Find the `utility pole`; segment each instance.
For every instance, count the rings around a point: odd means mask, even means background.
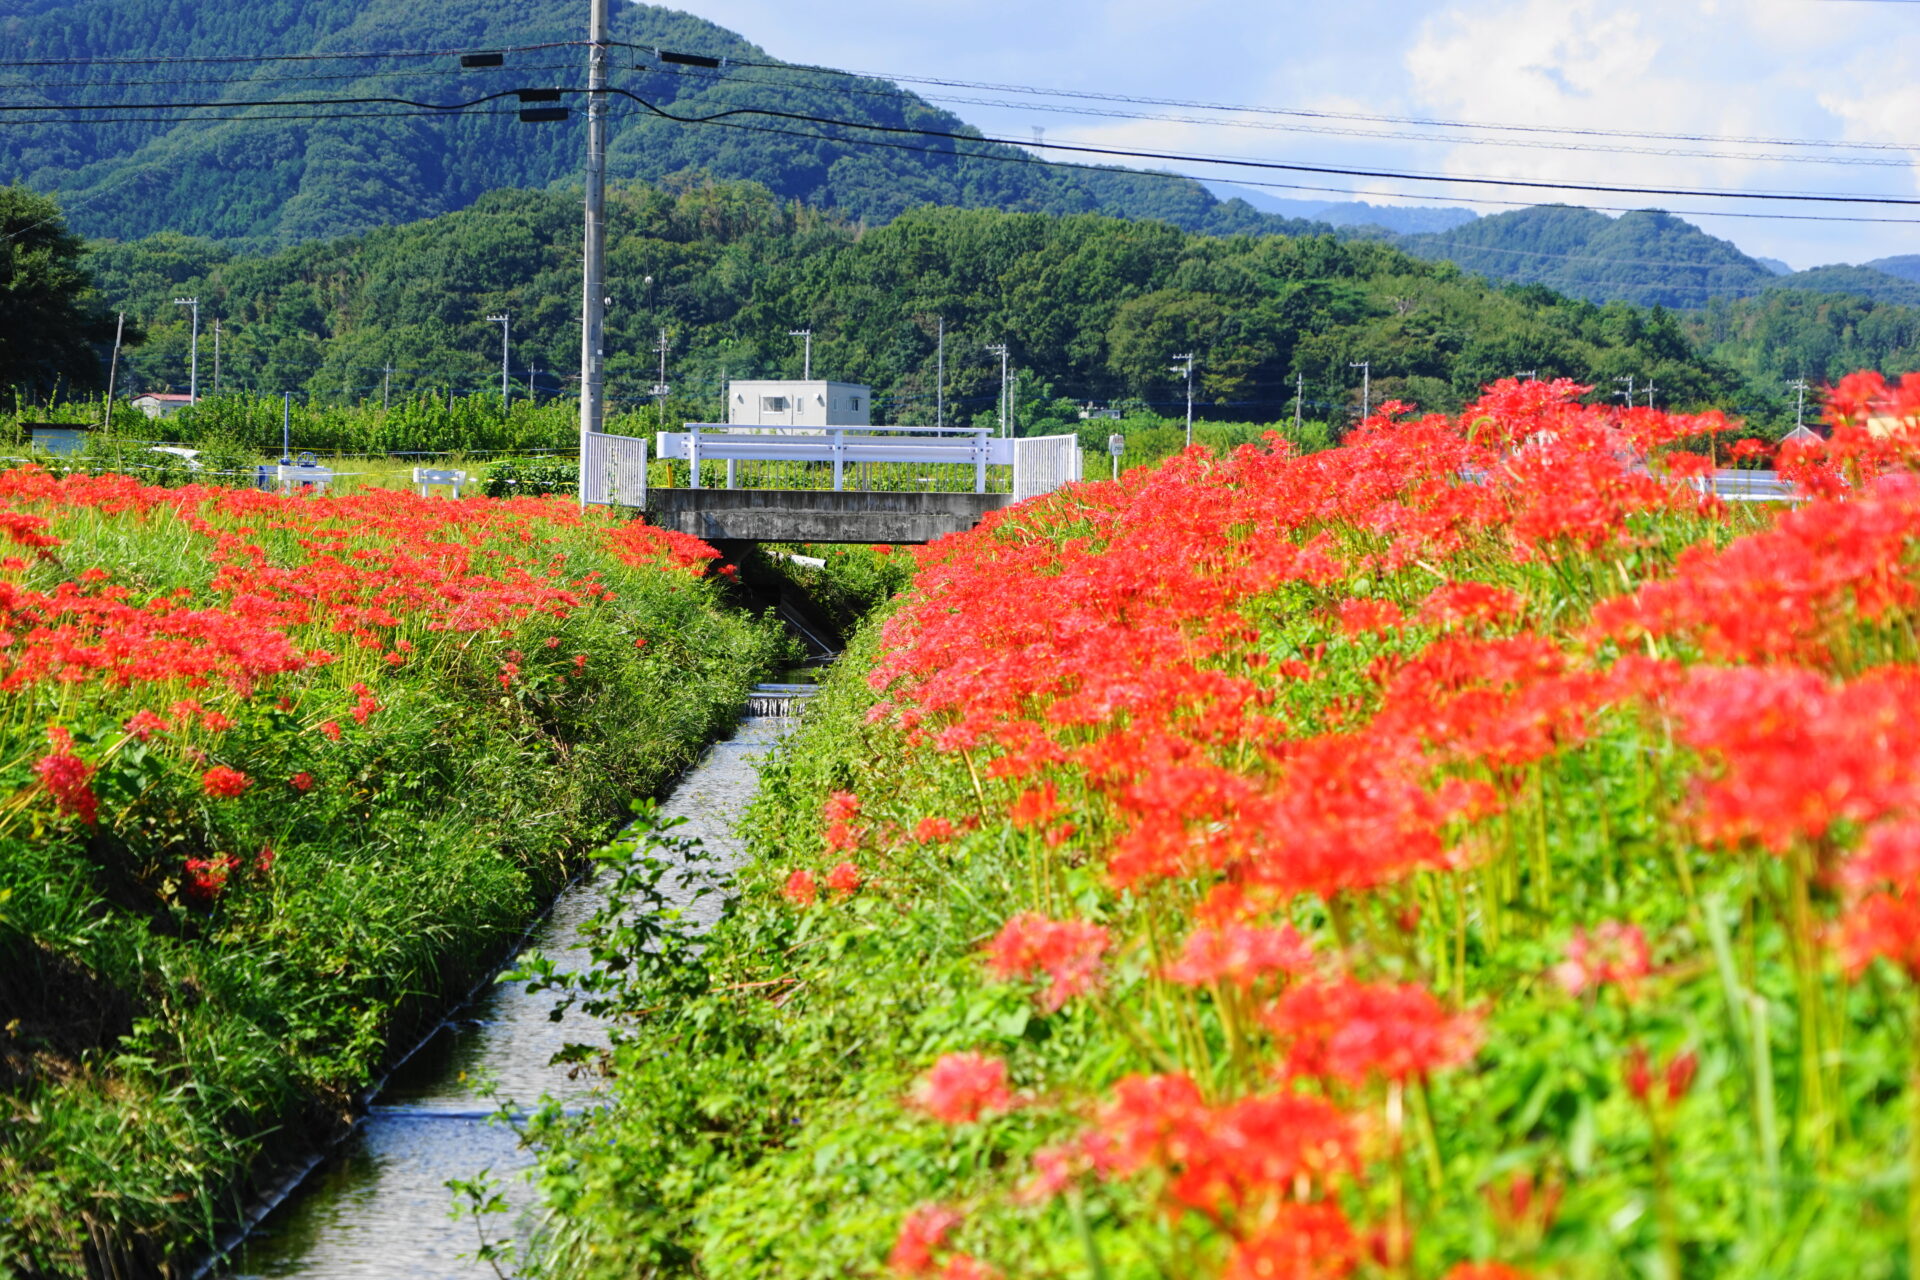
[[[216,397],[220,395],[221,383],[221,322],[217,317],[213,323],[214,349],[213,382],[213,392]]]
[[[191,308],[192,319],[189,398],[191,403],[197,403],[197,348],[199,328],[199,298],[195,296],[188,298],[177,298],[173,300],[175,305],[187,306]]]
[[[1804,428],[1804,412],[1806,392],[1809,388],[1809,383],[1802,377],[1788,384],[1789,389],[1797,390],[1798,400],[1796,415],[1796,429]]]
[[[124,333],[124,311],[117,313],[116,337],[110,362],[109,380],[103,413],[103,430],[111,428],[111,410],[113,401],[118,361]]]
[[[1654,407],[1655,384],[1650,380],[1647,385],[1646,390],[1648,397],[1648,401],[1647,406],[1651,411]]]
[[[510,313],[504,312],[486,316],[487,321],[500,323],[502,328],[501,387],[504,412],[508,405],[510,392],[509,353],[510,321]]]
[[[590,15],[588,60],[587,149],[585,172],[581,370],[579,500],[583,508],[587,501],[589,436],[600,433],[604,416],[605,193],[608,44],[608,0],[589,0]]]
[[[383,378],[383,413],[390,409],[390,390],[392,367],[390,361],[384,365]]]
[[[1516,372],[1513,376],[1516,380],[1527,381],[1537,381],[1538,373],[1538,369]]]
[[[1361,420],[1364,422],[1370,415],[1370,360],[1358,362],[1350,362],[1349,368],[1360,368],[1363,372],[1363,408]]]
[[[1194,355],[1190,352],[1174,355],[1173,359],[1185,362],[1182,366],[1176,366],[1170,371],[1177,373],[1184,372],[1186,381],[1186,445],[1191,446],[1193,442],[1193,419],[1192,408]]]
[[[1612,380],[1617,384],[1625,382],[1626,390],[1622,393],[1626,406],[1632,407],[1636,378],[1632,374],[1621,377],[1616,377]]]
[[[937,330],[936,407],[936,427],[944,427],[944,316],[936,316]]]
[[[667,331],[663,326],[658,332],[656,347],[659,358],[658,379],[651,392],[657,398],[657,425],[659,430],[664,430],[665,404],[669,389],[666,379],[666,358],[669,347]]]
[[[291,392],[283,392],[283,447],[280,465],[290,465],[292,461],[290,450],[290,426]]]
[[[811,339],[813,331],[809,328],[788,331],[788,336],[801,337],[804,341],[803,381],[811,381]]]
[[[1302,412],[1304,381],[1303,373],[1296,373],[1296,389],[1294,423],[1296,438],[1300,435],[1302,424]]]
[[[1009,347],[1005,344],[988,345],[985,349],[991,354],[998,355],[1001,363],[1000,422],[1000,433],[1003,438],[1008,437],[1008,396],[1009,374]]]

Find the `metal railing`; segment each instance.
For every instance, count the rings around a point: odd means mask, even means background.
[[[691,487],[704,488],[703,464],[725,463],[725,486],[875,492],[1013,492],[1016,498],[1044,493],[1081,477],[1077,437],[1063,436],[1011,440],[994,438],[987,428],[865,427],[766,428],[689,423],[684,431],[657,433],[657,458],[687,462]]]
[[[1044,494],[1081,479],[1082,458],[1077,437],[1072,435],[1014,439],[1014,480],[1013,497],[1016,502]]]
[[[589,504],[644,507],[647,497],[647,475],[649,442],[643,438],[593,433],[585,437],[582,459],[583,500]]]

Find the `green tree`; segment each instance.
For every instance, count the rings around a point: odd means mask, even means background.
[[[94,388],[103,381],[104,370],[95,344],[113,340],[113,323],[94,294],[90,277],[80,264],[85,242],[68,232],[57,202],[20,186],[0,187],[0,394],[10,403],[48,398],[63,391]]]

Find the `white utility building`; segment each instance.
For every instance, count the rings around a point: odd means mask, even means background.
[[[870,426],[872,398],[869,386],[826,380],[754,380],[730,382],[728,390],[728,426],[788,427]]]

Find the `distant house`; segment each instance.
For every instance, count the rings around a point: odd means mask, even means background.
[[[1794,429],[1786,434],[1782,439],[1782,444],[1790,442],[1810,445],[1824,443],[1823,438],[1817,433],[1804,425],[1797,425]]]
[[[867,426],[871,421],[872,396],[870,386],[822,380],[750,380],[730,382],[728,389],[728,424],[738,426],[792,427]]]
[[[140,410],[151,419],[169,417],[194,401],[190,395],[167,393],[150,393],[135,397],[130,401],[133,407]]]

